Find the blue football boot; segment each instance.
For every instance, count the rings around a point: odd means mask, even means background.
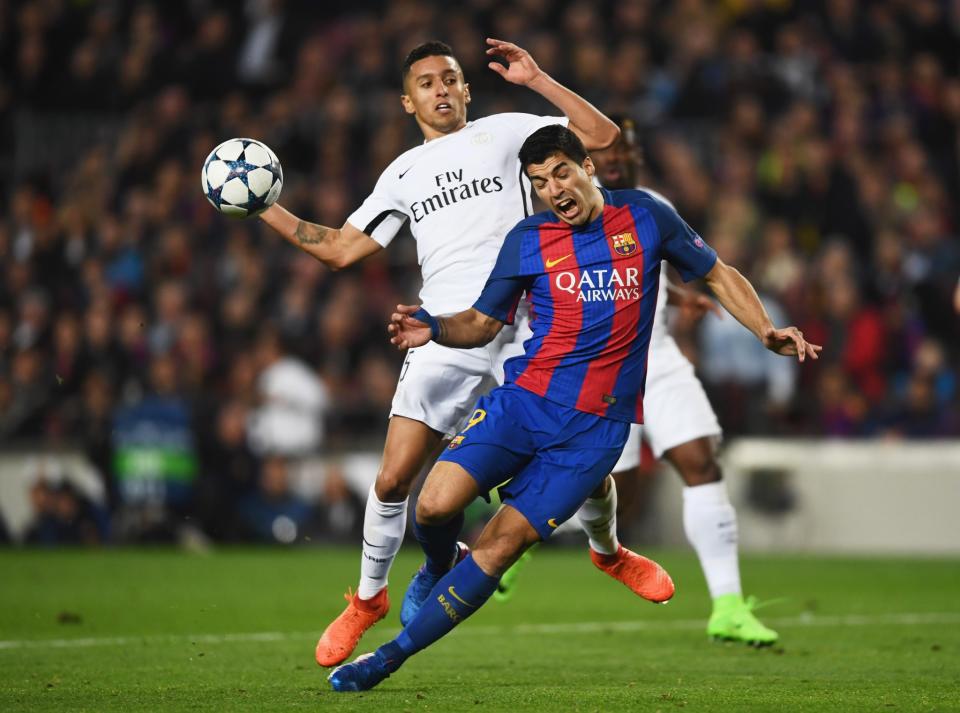
[[[369,690],[390,676],[388,665],[380,651],[359,656],[353,662],[336,667],[327,677],[333,689],[338,692],[356,692]]]
[[[412,620],[428,597],[433,588],[446,573],[436,574],[427,570],[426,565],[422,565],[414,575],[405,593],[400,612],[401,625],[405,626]],[[467,557],[470,551],[468,546],[461,542],[457,542],[457,550],[452,563],[451,568]]]

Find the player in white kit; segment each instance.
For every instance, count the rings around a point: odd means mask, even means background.
[[[339,230],[302,221],[277,204],[260,216],[286,239],[336,270],[385,248],[407,221],[415,239],[424,282],[419,301],[434,315],[454,314],[471,306],[493,267],[505,235],[515,223],[532,212],[529,183],[521,172],[517,154],[525,138],[543,125],[565,123],[594,150],[614,143],[619,128],[589,103],[545,74],[525,51],[510,43],[488,39],[488,54],[504,57],[507,67],[492,61],[489,66],[508,81],[534,89],[566,115],[559,118],[512,113],[466,121],[466,106],[470,100],[469,87],[450,48],[439,42],[428,42],[412,50],[404,64],[402,105],[423,131],[424,143],[400,155],[381,175],[372,193]],[[447,348],[433,343],[407,353],[392,406],[382,461],[365,510],[360,586],[342,614],[329,625],[317,645],[316,660],[323,666],[337,665],[348,657],[365,631],[388,613],[387,574],[404,536],[408,492],[424,464],[438,453],[444,438],[453,435],[480,395],[502,380],[502,362],[522,350],[524,324],[518,319],[518,326],[487,347],[467,350]],[[632,552],[625,551],[608,573],[629,585]]]
[[[713,611],[707,627],[707,634],[718,639],[742,641],[755,645],[771,645],[777,641],[777,633],[760,623],[752,613],[752,600],[743,600],[738,559],[736,513],[730,502],[715,451],[722,432],[716,416],[692,365],[682,353],[667,329],[666,304],[685,303],[702,315],[708,310],[719,311],[708,297],[671,285],[665,268],[661,273],[659,295],[650,344],[644,405],[645,421],[642,431],[656,458],[664,458],[675,468],[685,484],[683,492],[683,518],[685,533],[698,555],[713,602]],[[591,152],[599,179],[606,188],[636,188],[638,159],[634,125],[629,119],[620,119],[621,136],[609,149]],[[613,474],[615,479],[636,477],[640,459],[641,427],[634,427]],[[616,511],[616,490],[612,488],[612,509]]]

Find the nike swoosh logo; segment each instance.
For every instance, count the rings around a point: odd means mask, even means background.
[[[549,526],[554,529],[558,527],[558,525],[555,520],[556,519],[552,518],[547,521],[548,526]]]
[[[411,166],[406,169],[406,170],[399,174],[398,179],[398,180],[402,180],[405,175],[411,170],[413,166]]]
[[[450,586],[448,589],[450,595],[463,604],[472,608],[476,608],[476,606],[471,604],[460,597],[454,590],[454,586]]]
[[[549,269],[570,257],[571,255],[570,253],[559,258],[553,259],[548,259],[546,262],[546,268]]]

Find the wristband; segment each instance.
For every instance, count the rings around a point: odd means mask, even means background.
[[[431,331],[431,337],[435,342],[438,338],[440,333],[439,321],[422,307],[418,311],[410,315],[413,319],[416,319],[428,325]]]

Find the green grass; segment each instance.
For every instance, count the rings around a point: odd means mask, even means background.
[[[522,574],[517,596],[507,605],[489,604],[454,633],[416,657],[374,691],[361,694],[333,694],[312,658],[316,637],[342,605],[341,591],[355,583],[359,554],[355,549],[228,550],[204,557],[170,551],[54,552],[0,551],[0,711],[407,711],[712,711],[960,711],[960,562],[954,560],[749,557],[742,562],[746,587],[762,599],[785,598],[761,611],[762,618],[781,632],[782,645],[766,650],[707,642],[703,631],[709,603],[695,559],[686,552],[663,552],[659,558],[673,574],[679,591],[669,606],[648,605],[592,568],[584,552],[542,548]],[[394,612],[362,642],[358,652],[371,650],[396,632],[400,597],[418,558],[407,549],[394,569]]]

